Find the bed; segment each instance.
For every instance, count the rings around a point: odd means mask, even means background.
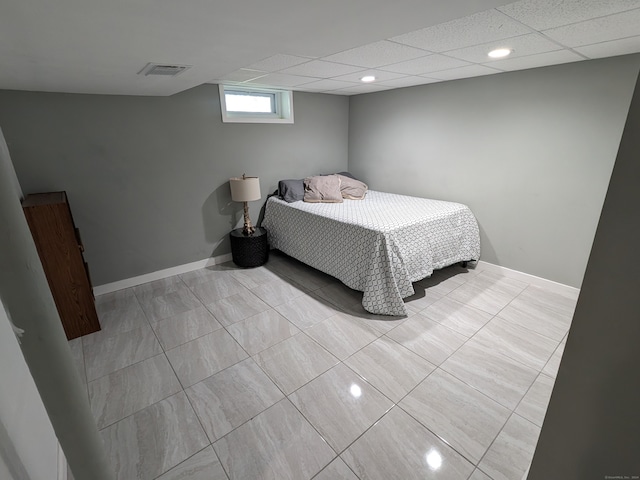
[[[364,200],[346,200],[342,203],[309,203],[301,201],[288,203],[274,195],[268,199],[262,224],[267,229],[271,247],[278,250],[338,279],[351,288],[363,292],[362,305],[368,312],[387,315],[406,316],[408,312],[403,299],[414,294],[412,283],[429,276],[436,270],[460,262],[478,260],[480,256],[479,230],[475,217],[468,207],[461,204],[369,190]]]

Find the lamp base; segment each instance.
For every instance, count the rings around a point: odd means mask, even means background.
[[[244,226],[242,231],[245,236],[249,236],[254,234],[255,230],[255,228],[251,223],[251,221],[249,215],[248,202],[244,202]]]

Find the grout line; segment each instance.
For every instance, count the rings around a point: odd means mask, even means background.
[[[535,448],[537,445],[539,439],[541,428],[532,422],[513,411],[507,420],[481,458],[478,463],[478,467],[482,462],[487,454],[491,449],[500,435],[504,430],[504,428],[514,416],[518,417],[534,426],[538,429],[538,436],[535,440],[534,447],[534,451],[531,456],[532,457],[527,460],[527,464],[521,475],[525,473],[527,469],[530,465],[532,460],[535,453]]]
[[[214,452],[214,454],[218,460],[219,462],[219,457],[217,457],[217,454],[213,448],[211,444],[209,444],[182,461],[165,471],[159,474],[158,476],[154,477],[154,480],[157,480],[171,470],[183,464],[191,459],[195,456],[201,453],[208,448],[211,447]],[[226,470],[225,472],[223,467],[223,470],[226,476]],[[222,463],[220,461],[221,465],[222,467]],[[228,475],[227,478],[228,480]]]

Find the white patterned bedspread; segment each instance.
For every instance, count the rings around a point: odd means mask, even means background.
[[[404,316],[408,314],[403,299],[415,293],[411,283],[431,275],[434,270],[462,261],[478,260],[480,256],[479,230],[475,217],[468,207],[462,204],[387,193],[370,190],[364,200],[346,200],[342,203],[306,203],[302,201],[288,203],[274,196],[268,199],[262,225],[267,229],[271,246],[307,264],[340,280],[350,288],[364,292],[362,305],[370,313]]]

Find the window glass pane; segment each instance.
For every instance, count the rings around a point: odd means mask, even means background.
[[[226,107],[227,111],[234,112],[265,113],[275,113],[273,95],[269,94],[262,95],[258,94],[246,94],[235,92],[225,93]]]

